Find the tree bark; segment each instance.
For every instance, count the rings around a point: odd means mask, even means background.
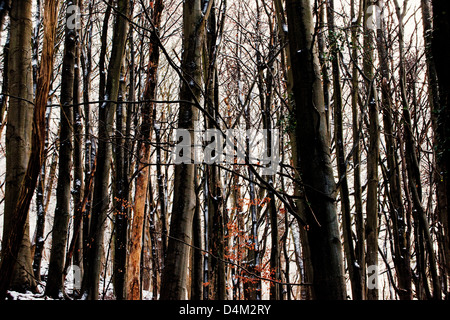
[[[175,300],[186,299],[188,295],[187,273],[190,253],[190,246],[192,239],[192,223],[196,204],[195,197],[195,184],[196,174],[195,165],[190,163],[175,164],[174,183],[174,194],[167,253],[162,278],[160,298],[164,300]],[[200,97],[201,71],[201,45],[204,34],[204,24],[202,20],[208,17],[202,17],[201,0],[185,0],[183,4],[183,54],[181,67],[184,77],[187,81],[182,80],[179,96],[182,101],[198,102]],[[178,124],[178,129],[187,129],[190,133],[191,141],[194,141],[194,120],[197,119],[198,110],[189,103],[181,102],[179,107]],[[192,149],[190,158],[194,159]]]
[[[196,207],[194,212],[193,227],[193,232],[192,273],[191,289],[190,300],[202,300],[203,296],[203,252],[197,248],[202,248],[202,227],[200,209],[200,200],[197,192],[196,195]],[[196,188],[198,189],[198,185]]]
[[[439,92],[439,106],[435,108],[435,113],[437,117],[435,133],[437,155],[436,160],[440,172],[441,184],[440,190],[444,189],[446,192],[441,192],[440,203],[441,210],[440,215],[440,220],[442,221],[445,234],[447,262],[446,260],[447,273],[450,273],[450,223],[448,197],[450,193],[449,173],[450,153],[450,109],[449,105],[450,101],[450,81],[449,77],[450,71],[450,62],[447,54],[450,49],[450,43],[447,38],[450,33],[450,24],[449,20],[450,10],[450,3],[447,1],[432,0],[433,10],[433,36],[431,48],[438,80]]]
[[[115,167],[114,192],[114,198],[113,202],[114,210],[114,249],[113,262],[114,286],[117,300],[123,300],[125,295],[124,291],[125,281],[127,253],[127,234],[129,217],[128,216],[129,197],[128,186],[128,172],[125,171],[125,141],[126,105],[124,101],[126,86],[126,76],[125,71],[126,67],[122,66],[120,80],[118,98],[118,102],[116,110],[116,118],[114,154],[113,155]]]
[[[108,75],[106,84],[105,95],[101,98],[104,100],[99,107],[99,123],[97,160],[97,167],[94,184],[94,189],[92,213],[89,234],[88,255],[87,266],[83,277],[82,290],[83,299],[97,300],[99,296],[99,280],[101,268],[101,263],[104,251],[103,247],[104,231],[109,205],[109,190],[112,148],[111,144],[113,123],[114,123],[116,104],[119,88],[120,74],[125,48],[128,25],[129,5],[129,1],[125,0],[119,0],[116,15],[116,22],[114,26],[112,47],[110,60],[108,68]]]
[[[383,112],[384,138],[386,142],[387,188],[386,194],[389,200],[389,205],[393,231],[394,246],[393,250],[394,254],[393,260],[398,280],[398,293],[401,300],[412,300],[412,277],[410,261],[410,249],[411,249],[409,237],[410,227],[407,223],[402,197],[399,162],[398,155],[398,139],[394,125],[394,112],[392,103],[390,83],[391,72],[389,65],[389,54],[387,44],[385,20],[381,17],[380,24],[380,29],[378,30],[377,43],[381,68],[380,72],[381,76],[381,100],[380,107]]]
[[[368,268],[372,266],[374,274],[369,276],[373,285],[370,289],[369,285],[367,298],[370,300],[378,300],[378,227],[378,171],[379,149],[379,112],[378,99],[374,81],[374,73],[373,69],[374,57],[374,38],[373,31],[369,29],[367,23],[369,21],[370,13],[369,7],[373,4],[369,0],[365,0],[363,5],[365,26],[364,29],[364,43],[363,68],[366,79],[366,96],[368,108],[369,128],[369,143],[367,161],[367,193],[366,212],[367,216],[366,227],[366,239],[367,243],[366,264]]]
[[[65,269],[64,274],[66,274],[68,265],[70,263],[80,268],[81,274],[83,271],[83,232],[82,228],[83,212],[84,185],[83,168],[83,134],[82,115],[80,101],[80,85],[81,81],[80,74],[80,43],[78,42],[75,54],[74,81],[73,98],[73,143],[74,147],[73,154],[73,170],[74,174],[73,187],[73,205],[74,217],[73,234],[68,253],[72,252],[72,255],[66,255]]]
[[[138,167],[139,172],[137,178],[136,184],[135,201],[131,226],[130,242],[128,251],[126,297],[129,300],[136,300],[140,298],[139,290],[140,286],[139,275],[140,277],[140,260],[142,241],[142,233],[145,211],[144,211],[149,181],[149,168],[148,164],[150,160],[150,143],[152,136],[154,103],[145,101],[141,109],[142,119],[140,130],[138,152],[139,152]],[[159,36],[158,30],[160,25],[163,6],[163,1],[157,0],[154,5],[152,14],[153,26],[156,28],[150,36],[150,58],[147,71],[147,81],[143,96],[145,100],[154,100],[156,97],[157,81],[157,76],[159,61],[159,50],[157,40]]]
[[[222,194],[219,168],[214,164],[205,164],[205,179],[207,179],[207,189],[208,195],[204,197],[209,202],[206,204],[208,208],[209,247],[213,256],[219,259],[213,258],[209,259],[209,285],[204,289],[209,291],[209,298],[212,300],[224,300],[226,295],[225,265],[223,261],[224,257],[224,218],[221,213],[221,196]],[[217,38],[221,36],[217,27],[215,4],[215,0],[210,0],[212,3],[212,8],[207,22],[206,41],[206,49],[204,53],[205,86],[205,92],[206,96],[205,103],[205,108],[210,115],[217,121],[219,114],[219,89],[217,65],[218,48]],[[213,129],[214,126],[209,119],[206,119],[206,129]]]
[[[31,11],[31,0],[25,0],[12,2],[10,12],[10,36],[8,70],[9,87],[8,91],[11,96],[9,100],[9,106],[7,116],[8,120],[6,132],[6,168],[3,239],[2,252],[2,269],[7,266],[6,257],[11,255],[18,260],[14,262],[14,274],[7,275],[2,273],[2,279],[4,275],[12,288],[22,291],[36,288],[36,284],[32,276],[31,256],[28,217],[27,213],[22,225],[18,226],[22,235],[20,241],[20,248],[18,252],[8,252],[9,248],[6,245],[6,240],[11,237],[12,232],[16,229],[17,219],[14,215],[19,199],[19,195],[22,188],[30,156],[33,115],[33,105],[29,101],[33,100],[31,53],[31,36],[32,32]],[[14,246],[19,245],[13,242]]]
[[[330,148],[330,142],[327,132],[327,126],[317,53],[313,40],[313,20],[311,11],[310,0],[288,0],[286,4],[287,18],[289,33],[290,53],[293,72],[294,98],[295,104],[294,111],[296,122],[295,130],[298,158],[294,166],[298,169],[303,183],[307,205],[305,214],[309,228],[307,234],[313,270],[313,296],[318,299],[346,299],[342,254],[342,249],[335,205],[335,185],[331,163]]]
[[[60,133],[59,166],[57,187],[56,194],[56,205],[55,214],[52,232],[52,245],[50,258],[48,278],[45,293],[52,298],[63,298],[64,282],[63,272],[65,260],[66,246],[68,235],[68,226],[70,215],[71,185],[73,125],[73,114],[74,74],[77,32],[75,29],[70,29],[66,23],[65,34],[65,44],[61,80],[61,97],[60,118],[61,128]],[[67,12],[66,19],[68,19],[71,13]]]
[[[334,4],[334,0],[329,0],[327,7],[327,16],[330,44],[333,85],[334,113],[335,131],[336,153],[338,168],[339,186],[341,198],[341,204],[344,246],[352,291],[352,296],[353,300],[363,300],[363,291],[360,262],[356,258],[355,247],[353,241],[351,222],[350,202],[349,189],[347,175],[347,168],[343,127],[343,113],[345,112],[342,97],[342,89],[341,84],[339,46],[336,33],[334,14],[335,9]]]
[[[286,103],[288,110],[286,129],[288,133],[292,151],[292,164],[298,163],[298,155],[295,129],[296,123],[294,106],[295,106],[294,96],[293,77],[290,48],[288,37],[287,23],[283,6],[281,0],[276,0],[275,5],[280,39],[285,46],[284,52],[285,54],[285,60],[282,61],[283,70],[285,74],[287,96]],[[292,236],[299,241],[298,246],[295,251],[301,271],[300,271],[302,283],[312,283],[313,274],[308,240],[305,229],[301,227],[292,232],[300,233]],[[294,190],[295,204],[298,214],[304,219],[306,203],[303,190],[300,184],[294,183]],[[311,286],[302,286],[301,291],[301,299],[308,300],[312,298]],[[301,181],[301,177],[299,171],[295,169],[294,176],[296,180]],[[328,129],[328,115],[326,115],[327,119],[327,131]],[[325,99],[325,105],[327,103]]]
[[[83,212],[82,230],[83,246],[83,272],[85,269],[87,258],[87,246],[88,242],[90,215],[91,211],[92,189],[89,182],[92,180],[92,175],[95,159],[95,151],[94,138],[92,133],[91,118],[90,94],[91,90],[92,55],[92,49],[93,23],[90,19],[84,29],[86,33],[86,51],[83,50],[80,58],[83,72],[82,71],[83,85],[84,121],[84,133],[85,137],[84,144],[85,145],[84,150],[84,184],[86,188],[84,196],[86,200]],[[90,16],[92,16],[93,5],[92,1],[89,1],[88,10]]]
[[[352,92],[351,96],[352,114],[353,144],[353,165],[354,169],[353,176],[354,192],[355,214],[355,219],[356,235],[357,241],[355,245],[355,253],[361,268],[361,277],[363,292],[363,299],[366,300],[366,273],[365,226],[363,212],[361,177],[361,137],[359,103],[359,87],[358,44],[359,40],[358,33],[362,18],[362,6],[356,7],[355,0],[351,0],[351,17],[352,21],[351,40],[352,77]]]
[[[26,237],[28,226],[27,222],[30,203],[33,196],[44,157],[45,135],[45,114],[52,72],[58,1],[49,0],[45,2],[44,23],[44,39],[41,60],[37,82],[37,88],[33,114],[26,119],[32,123],[31,146],[31,152],[24,172],[19,171],[22,175],[19,186],[16,190],[14,207],[9,218],[11,223],[6,230],[3,244],[0,271],[0,300],[5,299],[7,290],[12,282],[16,262],[20,260],[20,248],[25,249],[29,266],[25,277],[15,277],[26,281],[21,281],[21,288],[27,287],[34,291],[36,285],[33,279],[27,279],[32,275],[31,262],[31,257],[29,249],[29,240],[26,238],[28,245],[22,246],[22,242]],[[14,76],[14,80],[10,84],[10,92],[15,94],[17,106],[11,110],[17,110],[22,116],[26,116],[22,113],[30,107],[30,95],[32,95],[31,80],[30,41],[25,35],[31,35],[31,1],[24,0],[15,2],[11,12],[12,21],[11,40],[14,39],[11,44],[11,56],[9,73]],[[22,147],[26,137],[16,136],[21,126],[17,118],[13,117],[10,123],[12,132],[11,137],[18,137],[17,141]],[[17,163],[22,157],[10,159]],[[19,164],[24,164],[22,160]]]

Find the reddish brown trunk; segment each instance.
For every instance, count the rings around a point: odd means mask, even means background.
[[[141,134],[140,139],[138,173],[136,184],[135,202],[131,224],[131,230],[127,270],[126,298],[129,300],[135,300],[140,299],[140,279],[142,240],[143,229],[149,180],[149,171],[150,151],[151,131],[153,127],[153,113],[154,103],[148,101],[156,98],[157,75],[159,60],[159,51],[157,39],[159,35],[158,31],[154,31],[151,35],[150,52],[150,59],[147,72],[147,82],[144,94],[144,104],[142,108],[142,122],[140,130]],[[153,24],[156,30],[159,28],[163,6],[162,0],[157,0],[153,7]]]
[[[24,232],[24,228],[26,224],[29,206],[34,193],[43,159],[43,153],[45,141],[45,113],[50,85],[53,65],[53,58],[58,1],[56,0],[47,0],[45,4],[44,21],[44,40],[41,61],[37,83],[36,99],[35,100],[31,154],[29,160],[23,183],[20,188],[17,204],[12,216],[14,223],[11,229],[8,237],[4,238],[4,243],[2,249],[2,256],[0,270],[0,300],[5,299],[7,290],[14,271],[15,264]]]

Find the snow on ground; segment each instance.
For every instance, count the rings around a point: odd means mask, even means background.
[[[8,300],[55,300],[44,295],[45,289],[46,281],[45,281],[48,270],[48,263],[44,260],[41,270],[42,280],[38,284],[38,293],[33,293],[29,291],[23,293],[15,291],[7,291]],[[108,276],[105,280],[102,276],[100,279],[99,286],[99,300],[116,300],[115,296],[112,282],[112,278]],[[69,271],[66,277],[65,286],[65,290],[66,296],[72,296],[73,294],[74,286],[78,287],[81,283],[75,280],[74,273]],[[153,292],[145,290],[143,290],[142,295],[142,300],[152,300],[153,296]],[[61,299],[64,299],[63,295],[61,295]]]
[[[54,300],[44,295],[43,294],[42,292],[36,293],[35,294],[29,291],[28,291],[25,293],[21,293],[14,291],[9,291],[7,292],[8,298],[8,300]]]

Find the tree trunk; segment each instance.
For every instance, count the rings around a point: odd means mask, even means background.
[[[259,276],[261,272],[262,264],[260,250],[258,227],[258,215],[256,205],[257,201],[254,178],[254,174],[249,167],[248,170],[249,196],[250,204],[249,208],[250,216],[250,234],[247,246],[247,269],[252,273]],[[244,284],[244,289],[249,300],[261,300],[262,288],[262,284],[260,279],[256,278],[252,275],[248,275],[249,279]],[[247,104],[245,114],[246,130],[251,130],[250,123],[251,123],[249,106]],[[249,137],[246,137],[246,154],[247,158],[245,159],[246,163],[249,163],[250,148]]]
[[[209,259],[209,284],[207,287],[209,294],[211,300],[224,300],[226,294],[225,265],[223,261],[224,257],[224,224],[223,217],[221,213],[221,185],[219,168],[214,164],[205,164],[205,172],[208,188],[204,192],[208,192],[207,198],[208,216],[208,222],[209,247],[213,256],[218,257],[218,259],[213,258]],[[207,22],[206,43],[207,49],[204,54],[205,59],[204,61],[206,78],[205,83],[205,91],[206,97],[205,102],[207,111],[216,121],[219,116],[219,87],[217,69],[217,60],[218,50],[217,39],[220,35],[216,24],[215,0],[210,0],[212,3],[212,8]],[[206,129],[213,129],[214,126],[208,118],[206,122]]]
[[[128,185],[128,175],[125,166],[125,138],[126,104],[123,103],[124,99],[126,86],[125,79],[125,68],[122,67],[119,87],[118,102],[116,110],[116,128],[114,151],[115,175],[114,184],[114,228],[115,232],[114,239],[114,253],[113,262],[114,286],[117,300],[123,300],[125,295],[124,291],[126,269],[127,249],[128,211],[128,202],[129,198]]]
[[[140,259],[142,243],[142,233],[145,211],[144,211],[149,181],[149,174],[150,148],[151,134],[153,126],[153,115],[154,103],[145,101],[142,107],[142,123],[140,127],[139,146],[138,145],[139,158],[138,168],[139,172],[137,177],[136,186],[135,201],[131,226],[131,231],[127,265],[126,298],[129,300],[136,300],[140,299],[140,283],[139,279],[141,262]],[[159,50],[157,40],[159,36],[158,29],[159,29],[163,7],[163,2],[160,0],[155,2],[152,15],[153,24],[156,29],[151,35],[150,44],[150,59],[147,72],[147,81],[143,96],[144,100],[153,100],[156,98],[157,78],[157,74],[159,62]]]
[[[382,78],[381,83],[381,103],[380,107],[383,111],[384,138],[386,142],[386,148],[387,180],[388,184],[386,193],[389,200],[390,213],[393,230],[394,246],[393,250],[394,254],[393,260],[398,280],[398,293],[401,300],[412,300],[412,277],[410,261],[410,251],[411,247],[409,238],[410,226],[407,225],[406,220],[402,197],[398,153],[398,144],[396,131],[394,127],[394,112],[392,104],[390,81],[389,53],[388,53],[385,21],[381,17],[380,24],[380,29],[378,29],[377,44],[380,60],[381,68],[380,73]]]
[[[202,227],[200,211],[200,200],[197,192],[196,195],[196,206],[194,214],[193,227],[193,243],[192,272],[191,291],[190,300],[202,300],[203,296],[203,252],[198,248],[202,248]],[[196,188],[198,189],[198,185]]]
[[[80,76],[80,49],[79,42],[76,51],[74,74],[73,105],[73,142],[74,146],[73,157],[73,170],[74,174],[73,189],[74,219],[72,240],[70,244],[68,253],[72,252],[72,255],[67,255],[65,265],[65,273],[66,275],[68,264],[72,263],[75,266],[79,267],[82,274],[83,260],[83,232],[82,228],[83,212],[84,185],[83,170],[83,134],[82,117],[80,101],[80,85],[81,81]]]
[[[352,291],[353,300],[363,300],[363,292],[360,261],[357,261],[353,240],[351,222],[350,201],[345,150],[343,124],[343,115],[345,112],[342,98],[342,94],[340,68],[339,44],[336,35],[334,13],[335,9],[334,4],[334,0],[329,0],[327,8],[327,16],[330,44],[330,50],[332,65],[333,88],[334,108],[335,135],[336,149],[336,154],[338,166],[338,181],[341,198],[342,224],[343,226],[344,246]]]
[[[90,94],[91,90],[92,55],[92,42],[93,22],[91,20],[85,27],[86,37],[86,50],[83,50],[80,58],[83,71],[82,73],[83,83],[84,123],[84,133],[85,137],[84,144],[85,145],[84,150],[84,184],[86,188],[84,196],[86,200],[83,212],[82,230],[83,246],[83,272],[85,268],[87,259],[87,246],[88,242],[90,215],[91,211],[92,189],[89,182],[92,178],[92,173],[95,156],[94,138],[92,133],[91,118]],[[91,0],[89,1],[88,10],[90,16],[92,16],[93,5]]]
[[[373,66],[374,54],[374,39],[373,31],[368,28],[367,22],[369,19],[369,6],[373,4],[370,0],[365,0],[363,5],[365,26],[364,29],[364,47],[363,68],[366,79],[366,96],[368,108],[369,124],[369,143],[367,161],[367,195],[366,212],[367,216],[366,227],[367,251],[366,262],[367,268],[371,268],[370,281],[370,287],[368,284],[368,293],[367,298],[370,300],[378,300],[378,204],[378,171],[379,149],[379,111],[377,94],[374,82]]]
[[[97,167],[94,184],[93,206],[89,233],[88,256],[87,265],[83,279],[82,287],[83,297],[92,300],[97,300],[99,296],[99,280],[101,268],[101,263],[104,251],[103,248],[104,230],[106,222],[107,212],[109,208],[109,189],[112,149],[111,142],[113,125],[115,116],[116,102],[118,96],[119,86],[120,74],[125,48],[128,25],[128,21],[125,17],[129,16],[129,1],[125,0],[119,0],[117,9],[116,22],[114,26],[113,40],[110,60],[108,68],[108,73],[105,94],[102,98],[104,100],[99,107],[99,125],[97,159]]]
[[[313,20],[311,11],[310,0],[288,0],[286,4],[287,18],[289,31],[290,53],[293,72],[294,97],[295,105],[294,110],[296,122],[295,131],[297,145],[298,161],[294,165],[299,171],[303,184],[307,205],[305,214],[309,228],[307,234],[313,270],[313,295],[318,299],[345,299],[346,295],[340,236],[335,204],[335,185],[331,163],[330,148],[320,75],[317,52],[313,43]]]
[[[10,42],[8,68],[9,87],[8,91],[11,96],[9,100],[9,106],[7,116],[8,120],[6,134],[6,181],[4,211],[4,220],[2,254],[2,267],[6,264],[5,257],[10,254],[5,243],[13,231],[17,222],[14,212],[18,204],[18,199],[25,175],[30,154],[33,113],[33,106],[29,101],[33,100],[31,61],[31,34],[32,30],[31,13],[31,0],[13,1],[10,11]],[[9,276],[8,280],[12,288],[20,291],[35,290],[36,284],[32,276],[32,266],[28,219],[28,213],[21,227],[23,236],[20,240],[20,250],[13,257],[17,258],[14,268],[14,274]],[[2,278],[7,275],[2,273]]]
[[[363,292],[363,299],[366,299],[366,274],[365,235],[365,226],[363,212],[362,197],[361,174],[361,137],[359,103],[359,93],[358,46],[358,32],[362,17],[362,6],[356,7],[355,0],[351,0],[351,17],[352,21],[351,40],[352,46],[351,50],[352,68],[352,92],[351,96],[352,114],[353,142],[353,164],[354,170],[353,174],[355,213],[355,219],[356,235],[357,241],[355,247],[355,254],[361,268],[361,277]]]
[[[52,245],[50,258],[48,278],[45,293],[52,298],[62,298],[64,281],[63,273],[67,239],[68,237],[68,226],[70,214],[71,186],[72,155],[73,121],[73,109],[74,70],[76,54],[76,47],[77,31],[74,29],[70,29],[66,24],[65,35],[65,43],[61,81],[61,99],[60,118],[61,128],[60,132],[59,167],[56,195],[56,205],[55,214],[52,232]],[[67,12],[66,16],[67,20],[72,13]]]
[[[175,300],[186,299],[188,295],[187,288],[188,284],[187,275],[192,237],[192,223],[196,204],[195,197],[195,184],[196,174],[195,165],[191,163],[175,164],[174,183],[174,195],[170,228],[170,233],[162,280],[160,298],[164,300]],[[182,101],[198,102],[200,97],[201,72],[201,46],[204,33],[202,20],[208,17],[202,17],[201,0],[185,0],[183,4],[183,54],[181,68],[186,81],[182,80],[179,96]],[[189,130],[191,141],[194,141],[194,120],[197,119],[198,110],[189,103],[182,102],[179,107],[178,128]],[[194,160],[192,147],[191,152],[189,158]]]
[[[431,0],[421,0],[422,18],[425,46],[425,51],[427,68],[429,99],[430,108],[432,112],[431,117],[433,125],[434,143],[437,147],[439,144],[439,127],[438,118],[440,107],[439,89],[437,72],[433,54],[433,21],[431,4]],[[445,171],[442,167],[442,163],[438,158],[440,151],[438,148],[434,148],[434,164],[436,168],[434,171],[434,182],[436,185],[437,207],[438,218],[441,222],[442,236],[442,246],[439,246],[444,263],[440,263],[441,267],[444,287],[449,284],[450,278],[450,241],[448,215],[448,199],[445,182],[446,181],[443,177]]]
[[[403,118],[405,125],[404,132],[406,163],[408,176],[408,180],[411,191],[413,203],[413,211],[424,233],[424,238],[428,252],[430,270],[433,286],[433,296],[437,299],[441,299],[440,281],[437,272],[436,260],[429,229],[429,226],[425,212],[422,205],[422,189],[420,169],[419,158],[417,154],[413,136],[412,123],[410,113],[410,106],[407,98],[406,87],[406,75],[404,51],[404,19],[406,11],[402,9],[396,0],[396,10],[399,21],[399,30],[398,34],[399,42],[399,75],[400,95],[402,100]]]
[[[433,21],[434,27],[432,45],[432,54],[434,58],[434,62],[437,75],[439,90],[439,105],[435,111],[437,115],[436,128],[435,134],[437,155],[436,160],[439,170],[442,174],[441,178],[442,184],[440,190],[444,189],[446,191],[440,193],[440,206],[441,210],[440,215],[440,220],[442,221],[445,234],[447,262],[446,260],[447,273],[450,273],[450,222],[448,200],[448,196],[450,192],[449,174],[450,152],[450,109],[449,105],[450,99],[450,81],[449,77],[450,71],[450,62],[447,54],[450,49],[450,43],[447,38],[450,33],[450,24],[449,20],[450,8],[450,3],[447,1],[442,1],[432,0],[433,8]]]
[[[5,219],[5,227],[6,231],[3,244],[0,271],[0,300],[5,299],[8,287],[17,279],[21,279],[20,286],[22,290],[27,288],[34,291],[36,285],[33,278],[29,278],[32,274],[31,263],[31,253],[29,247],[29,241],[26,237],[28,226],[28,210],[33,196],[44,157],[45,135],[45,114],[52,73],[58,2],[50,0],[46,1],[44,16],[44,39],[41,60],[37,82],[37,86],[33,119],[24,112],[30,108],[30,95],[32,95],[31,80],[30,42],[26,35],[31,35],[31,1],[15,1],[11,11],[12,22],[11,35],[11,58],[8,71],[13,77],[10,84],[10,93],[19,98],[14,99],[18,104],[10,110],[16,110],[22,117],[9,118],[12,133],[9,138],[13,137],[18,144],[17,149],[10,153],[6,150],[10,158],[16,164],[24,164],[20,152],[26,150],[26,136],[17,135],[21,132],[25,133],[18,120],[25,118],[32,123],[31,144],[31,152],[24,172],[13,167],[13,173],[21,174],[20,184],[16,184],[15,203],[8,202],[9,206],[14,205],[8,217],[10,225],[6,225],[7,219]],[[24,268],[19,269],[18,277],[13,278],[16,261],[26,267],[25,262],[30,266],[23,276]],[[24,260],[20,252],[21,247],[25,251]],[[15,151],[19,153],[17,158],[13,157]],[[24,239],[28,240],[23,247]],[[7,177],[6,183],[11,182]]]
[[[289,113],[287,119],[286,130],[288,131],[292,152],[292,164],[298,163],[298,147],[295,130],[296,123],[294,106],[295,106],[293,87],[293,72],[292,68],[290,47],[288,37],[287,22],[285,16],[285,11],[280,0],[276,0],[275,4],[278,24],[280,32],[280,37],[283,44],[286,43],[284,52],[286,57],[283,69],[285,73],[286,85],[286,89],[288,98],[286,102]],[[301,251],[298,245],[295,251],[297,256],[301,271],[300,271],[302,283],[312,283],[313,274],[310,251],[305,229],[301,227],[292,232],[300,234],[293,234],[293,238],[300,241],[296,245],[301,244]],[[294,183],[294,189],[295,205],[298,213],[304,220],[306,203],[304,193],[300,184]],[[311,286],[301,286],[301,299],[308,300],[312,298]],[[301,181],[301,177],[299,171],[295,169],[294,176],[296,180]],[[327,116],[327,132],[328,130],[328,113]]]

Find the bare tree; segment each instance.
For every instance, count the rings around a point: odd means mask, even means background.
[[[68,237],[68,227],[70,215],[71,185],[72,158],[73,142],[73,115],[72,106],[74,98],[74,87],[77,31],[66,22],[65,29],[65,33],[63,66],[63,70],[61,82],[61,98],[60,119],[61,127],[60,134],[59,165],[57,189],[57,199],[54,222],[52,232],[52,246],[50,259],[48,279],[46,289],[46,294],[56,299],[63,294],[63,288],[64,282],[63,271],[65,263],[66,244]],[[66,3],[68,9],[66,15],[67,20],[71,15],[69,2]]]
[[[0,270],[0,299],[5,299],[7,291],[14,279],[20,280],[20,290],[27,289],[35,290],[36,285],[31,272],[31,253],[29,247],[29,241],[27,237],[28,229],[28,210],[33,196],[44,157],[43,153],[45,142],[45,113],[49,92],[53,63],[54,44],[56,32],[56,24],[58,1],[47,0],[45,4],[44,13],[44,40],[37,82],[37,89],[33,112],[26,117],[22,114],[22,118],[17,119],[19,126],[14,127],[14,116],[10,118],[9,123],[12,129],[23,129],[18,132],[13,131],[13,135],[20,134],[14,140],[19,143],[15,150],[9,153],[10,160],[17,164],[19,159],[28,154],[25,171],[13,170],[13,173],[22,175],[16,190],[14,206],[9,217],[11,223],[6,230],[2,247],[2,256]],[[30,80],[31,56],[29,39],[22,35],[31,34],[31,1],[19,1],[14,3],[11,13],[14,21],[11,31],[11,36],[14,40],[11,45],[12,51],[9,73],[11,78],[9,93],[16,94],[14,101],[24,104],[10,110],[21,112],[30,108],[33,103],[30,99],[32,92]],[[31,132],[31,152],[26,150],[29,146],[22,144],[27,141],[26,134],[27,130],[20,123],[24,118],[31,121],[32,125]],[[22,260],[20,269],[16,269],[16,263]],[[14,153],[19,151],[18,158],[11,158]],[[16,73],[16,69],[22,71]],[[20,253],[21,247],[24,253]],[[18,273],[14,274],[15,268]],[[25,161],[19,164],[24,165]]]
[[[332,171],[330,153],[330,142],[327,130],[322,89],[318,67],[318,58],[314,43],[313,24],[310,1],[296,1],[290,0],[286,2],[287,19],[289,30],[290,53],[293,72],[293,79],[296,125],[295,131],[296,135],[297,151],[299,156],[295,165],[300,174],[304,189],[306,202],[305,213],[309,229],[307,233],[313,269],[313,296],[319,299],[345,299],[346,295],[344,283],[344,275],[341,244],[338,226],[334,195],[335,185]]]
[[[93,205],[89,237],[88,264],[83,277],[82,294],[84,298],[97,300],[99,295],[99,280],[102,263],[104,233],[107,215],[109,208],[109,186],[111,162],[112,145],[111,147],[112,127],[114,122],[116,105],[119,89],[120,72],[124,56],[127,31],[128,27],[129,1],[123,0],[119,0],[117,9],[113,35],[113,45],[110,60],[108,67],[108,75],[106,85],[105,94],[99,108],[99,126],[96,171],[94,186]]]
[[[4,242],[2,246],[2,283],[1,288],[3,297],[10,284],[14,288],[21,290],[35,290],[36,284],[32,276],[28,215],[27,209],[24,218],[20,221],[15,214],[27,169],[28,162],[30,158],[33,111],[33,97],[31,63],[31,44],[28,37],[22,35],[31,35],[31,1],[17,1],[12,4],[10,15],[11,19],[10,28],[10,36],[8,70],[9,90],[10,98],[8,112],[8,124],[6,132],[6,147],[8,155],[6,161],[6,183],[3,238]],[[12,232],[19,232],[19,243],[10,243],[17,249],[10,252],[11,248],[7,247],[7,241],[15,234]],[[11,262],[8,257],[13,259],[11,267],[8,271],[15,273],[3,273]],[[15,225],[22,223],[17,227]]]
[[[196,204],[195,189],[196,170],[194,163],[182,163],[175,166],[174,183],[174,195],[167,251],[161,286],[161,300],[175,300],[187,298],[187,272],[189,260],[189,246],[192,240],[192,223]],[[184,101],[179,105],[178,129],[189,129],[190,141],[194,141],[194,121],[197,117],[198,111],[192,104],[198,103],[200,96],[200,87],[202,79],[201,60],[201,47],[205,24],[207,16],[202,15],[201,0],[188,0],[183,3],[183,53],[181,69],[184,80],[180,86],[180,100]],[[190,155],[184,155],[190,159],[194,159],[192,152]]]

